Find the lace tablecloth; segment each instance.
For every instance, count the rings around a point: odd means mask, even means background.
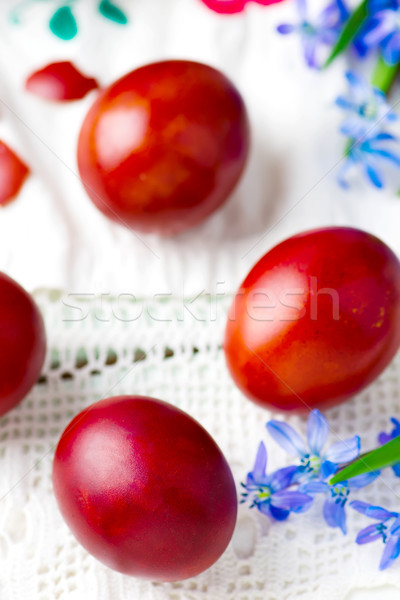
[[[286,523],[271,522],[256,511],[241,504],[234,537],[226,552],[214,566],[195,578],[177,583],[161,584],[123,576],[106,568],[89,555],[74,539],[59,513],[52,493],[51,470],[53,451],[61,433],[73,416],[89,404],[103,397],[120,394],[142,394],[165,399],[193,415],[213,436],[227,457],[238,486],[252,466],[259,439],[267,439],[264,424],[271,414],[244,399],[232,383],[225,366],[221,342],[229,298],[219,299],[203,296],[190,303],[175,299],[164,301],[136,301],[119,298],[82,299],[58,292],[40,291],[35,296],[46,319],[49,349],[41,380],[22,404],[3,418],[0,424],[0,455],[2,476],[0,482],[0,597],[9,600],[64,600],[276,600],[310,599],[349,600],[369,598],[373,592],[385,600],[400,594],[400,579],[397,565],[382,573],[377,570],[381,549],[380,543],[359,547],[354,543],[355,533],[366,524],[362,515],[348,510],[349,532],[347,536],[326,526],[318,503],[305,515],[293,515]],[[330,424],[332,442],[359,432],[365,449],[373,446],[378,431],[387,427],[389,417],[399,411],[400,361],[399,356],[384,375],[362,395],[326,413]],[[400,491],[400,481],[388,474],[362,492],[362,499],[391,507]],[[277,446],[267,440],[271,469],[286,463],[285,458]],[[305,434],[305,418],[291,416],[286,420]]]

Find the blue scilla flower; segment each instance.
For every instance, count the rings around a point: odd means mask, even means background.
[[[378,436],[378,443],[382,445],[387,443],[400,435],[400,421],[393,417],[392,416],[391,421],[394,426],[391,433],[381,432]],[[392,466],[394,474],[398,477],[400,477],[400,462]]]
[[[264,444],[262,441],[259,446],[254,466],[252,471],[248,473],[247,477],[246,484],[242,484],[246,491],[242,493],[242,498],[241,502],[250,501],[251,505],[250,508],[255,507],[262,513],[278,521],[282,521],[288,518],[291,511],[297,513],[306,511],[312,504],[312,497],[302,492],[286,490],[292,483],[297,470],[296,466],[291,466],[284,468],[278,470],[269,475],[266,474],[267,461],[267,452]]]
[[[391,512],[381,507],[371,505],[361,501],[354,501],[349,504],[354,509],[370,518],[375,519],[377,522],[368,526],[360,531],[356,538],[356,543],[360,545],[372,542],[380,538],[385,545],[379,567],[381,571],[388,568],[400,554],[400,515],[396,512]]]
[[[314,494],[323,493],[327,496],[323,506],[323,514],[325,521],[329,527],[336,528],[340,528],[344,535],[347,533],[346,517],[345,507],[351,490],[363,488],[371,483],[379,476],[380,471],[375,471],[357,476],[349,480],[333,485],[323,481],[310,481],[301,486],[302,491],[309,494]]]
[[[393,65],[397,64],[400,60],[400,0],[370,0],[368,6],[370,15],[357,37],[359,41],[360,45],[364,47],[364,55],[370,49],[379,48],[386,63]]]
[[[266,425],[268,431],[275,440],[287,453],[300,459],[300,464],[297,468],[297,480],[303,482],[312,479],[324,479],[337,471],[339,465],[355,460],[358,456],[360,451],[360,439],[358,435],[349,439],[335,443],[325,451],[322,451],[327,441],[329,428],[327,421],[317,408],[310,413],[307,425],[307,439],[308,447],[298,433],[288,424],[275,420],[270,420]]]
[[[297,5],[299,17],[299,22],[295,24],[283,24],[277,27],[279,33],[284,34],[297,33],[300,35],[304,50],[305,59],[308,65],[315,68],[319,66],[317,56],[320,45],[332,46],[336,41],[340,32],[342,24],[348,19],[349,12],[343,0],[335,0],[328,5],[315,19],[311,19],[308,13],[306,0],[297,0]]]
[[[338,179],[340,185],[344,188],[349,187],[346,177],[348,172],[352,167],[357,166],[361,167],[369,181],[377,188],[382,188],[384,184],[382,175],[379,168],[379,163],[390,163],[400,169],[400,156],[385,148],[385,143],[398,141],[396,137],[386,132],[380,132],[380,133],[367,137],[352,141],[347,151],[346,161],[340,171]]]
[[[348,84],[348,96],[339,96],[336,101],[336,105],[345,111],[347,116],[341,127],[340,131],[349,137],[355,139],[371,133],[374,127],[382,128],[387,123],[396,121],[398,117],[387,102],[385,94],[380,90],[372,86],[363,79],[353,72],[346,72],[346,77]]]

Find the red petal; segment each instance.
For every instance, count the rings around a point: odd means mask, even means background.
[[[99,87],[98,83],[95,79],[86,77],[70,62],[64,61],[65,62],[52,63],[30,75],[26,82],[25,86],[27,90],[39,96],[48,100],[59,101],[69,101],[83,98],[88,92]]]
[[[7,145],[0,141],[0,206],[4,206],[7,204],[17,195],[30,171],[29,169]]]
[[[202,0],[210,9],[222,14],[233,14],[241,12],[244,10],[246,2],[245,0]]]

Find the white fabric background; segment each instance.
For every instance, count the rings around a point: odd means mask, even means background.
[[[348,193],[339,188],[335,180],[344,142],[337,132],[340,116],[332,101],[344,86],[344,61],[340,60],[324,75],[306,69],[296,37],[281,38],[275,31],[277,23],[293,20],[293,4],[290,0],[268,8],[251,5],[243,16],[218,17],[196,0],[118,0],[132,20],[125,29],[106,21],[96,13],[94,0],[81,0],[73,5],[80,24],[80,34],[71,42],[58,41],[47,29],[46,22],[55,2],[32,2],[19,26],[10,26],[6,14],[17,2],[2,0],[0,10],[0,138],[14,148],[31,168],[33,172],[16,201],[0,211],[0,267],[28,289],[55,288],[78,294],[131,294],[148,298],[156,294],[173,294],[176,298],[192,297],[202,292],[232,294],[256,259],[277,242],[294,233],[317,226],[336,224],[355,225],[378,235],[400,254],[399,218],[400,204],[395,180],[384,192],[375,191],[356,176]],[[68,104],[51,104],[24,92],[23,83],[29,73],[55,60],[71,60],[76,66],[105,85],[136,66],[164,58],[186,58],[204,61],[224,71],[239,87],[247,103],[253,131],[252,153],[246,173],[230,201],[204,224],[172,240],[136,234],[108,220],[97,211],[86,196],[77,177],[76,144],[81,121],[95,97],[95,91],[81,101]],[[351,593],[346,600],[398,597],[393,570],[387,579],[376,576],[379,588]],[[274,591],[248,592],[250,600],[279,598],[279,587],[270,588]],[[301,598],[328,598],[330,591],[302,592]],[[113,598],[124,598],[130,588],[119,580],[119,590]],[[69,595],[67,586],[59,597],[80,599],[79,592]],[[360,562],[359,548],[351,545],[352,560]],[[380,549],[376,547],[369,564],[376,565]],[[254,454],[249,454],[242,462],[250,467]],[[388,407],[396,400],[387,389]],[[33,401],[39,402],[40,393],[35,391]],[[218,598],[211,589],[207,598]],[[54,331],[51,343],[58,344]],[[360,585],[364,572],[358,571]],[[234,598],[247,597],[244,592]]]
[[[225,292],[232,292],[259,257],[279,240],[302,230],[326,224],[352,224],[377,234],[400,253],[399,225],[400,203],[391,191],[377,192],[355,176],[351,192],[342,191],[335,182],[336,166],[340,160],[344,141],[337,131],[340,113],[333,105],[334,97],[344,89],[343,73],[345,66],[341,60],[323,75],[310,71],[304,64],[297,36],[279,37],[274,28],[280,22],[293,19],[295,9],[291,0],[266,8],[251,4],[244,15],[227,17],[214,14],[198,0],[127,0],[120,5],[130,14],[131,24],[125,28],[114,25],[96,14],[94,1],[88,0],[73,3],[82,30],[74,41],[62,42],[50,34],[45,23],[57,2],[32,2],[20,27],[11,27],[7,20],[7,7],[16,3],[2,0],[0,24],[0,92],[1,106],[0,137],[11,144],[32,168],[33,173],[16,202],[0,212],[0,266],[31,290],[38,286],[56,287],[77,292],[128,292],[148,296],[158,293],[195,294],[205,289],[213,292],[217,282],[225,282]],[[204,61],[223,70],[237,84],[247,103],[253,131],[253,148],[247,172],[229,202],[203,225],[171,240],[135,234],[105,219],[87,198],[76,175],[76,141],[82,120],[96,94],[69,105],[48,103],[23,91],[25,76],[51,61],[68,59],[105,85],[136,66],[167,57],[188,58]]]

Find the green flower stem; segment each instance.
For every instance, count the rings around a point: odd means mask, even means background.
[[[345,146],[344,152],[344,156],[347,157],[349,156],[352,148],[356,141],[354,138],[348,138],[348,139]]]
[[[338,40],[332,50],[330,55],[323,66],[324,69],[329,66],[336,58],[338,56],[346,50],[353,40],[361,27],[368,14],[368,0],[363,0],[361,3],[350,16],[346,23]]]
[[[364,455],[337,473],[329,482],[332,485],[359,475],[392,466],[400,462],[400,437],[396,437],[384,445]]]
[[[385,62],[381,56],[379,56],[372,76],[371,84],[375,87],[379,89],[386,95],[387,95],[391,88],[399,72],[400,66],[399,64],[393,65],[389,65]]]

